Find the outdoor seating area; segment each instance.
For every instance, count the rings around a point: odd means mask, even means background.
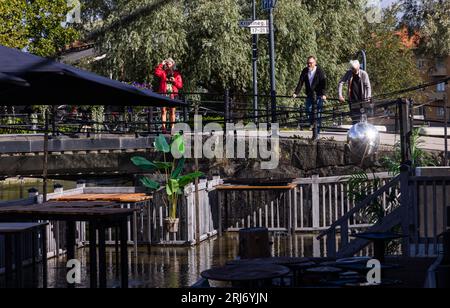
[[[428,268],[432,263],[434,259],[406,259],[398,257],[390,257],[386,258],[387,263],[381,265],[381,282],[368,283],[367,274],[372,268],[366,266],[371,257],[355,257],[342,259],[322,258],[307,258],[274,257],[270,258],[245,259],[228,261],[225,266],[210,269],[202,272],[201,277],[205,280],[202,284],[220,288],[227,287],[250,288],[262,287],[283,288],[398,288],[422,287],[427,275]],[[218,280],[222,284],[215,284]]]

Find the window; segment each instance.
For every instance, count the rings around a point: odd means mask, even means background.
[[[437,92],[445,92],[446,85],[445,83],[441,83],[437,85]]]
[[[443,118],[444,118],[445,114],[445,111],[443,107],[439,107],[438,109],[437,107],[437,116]]]
[[[439,57],[435,59],[436,63],[436,69],[440,69],[445,68],[445,63],[444,58],[440,57]]]
[[[425,66],[425,60],[421,59],[420,58],[417,62],[417,66],[419,69],[423,69]]]

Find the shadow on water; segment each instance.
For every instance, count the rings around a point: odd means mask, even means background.
[[[199,246],[189,247],[172,247],[154,246],[150,248],[140,247],[137,256],[130,246],[129,251],[129,271],[130,287],[137,288],[170,288],[189,287],[199,280],[201,272],[213,267],[225,265],[227,261],[234,259],[238,256],[238,233],[227,233],[226,235],[203,242]],[[324,243],[315,240],[314,235],[299,234],[292,236],[281,234],[275,234],[272,239],[274,243],[272,250],[273,256],[284,256],[313,257],[322,256]],[[67,288],[66,281],[65,256],[49,260],[49,288]],[[113,248],[107,248],[107,269],[108,287],[119,287],[120,279],[115,261],[115,253]],[[76,287],[84,288],[89,286],[89,251],[86,247],[77,251],[77,257],[82,263],[82,283]],[[26,269],[26,285],[33,286],[31,278],[31,269]],[[0,286],[2,288],[5,279],[1,279]],[[222,286],[218,283],[213,283],[212,286]]]

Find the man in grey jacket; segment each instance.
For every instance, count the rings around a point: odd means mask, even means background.
[[[360,63],[357,59],[353,61],[350,61],[350,68],[342,78],[339,83],[339,100],[342,102],[346,102],[343,93],[343,86],[346,82],[348,86],[348,95],[349,107],[353,124],[359,123],[361,111],[363,108],[363,104],[371,102],[372,92],[370,80],[368,73],[360,68]]]

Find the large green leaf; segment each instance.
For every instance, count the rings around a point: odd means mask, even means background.
[[[180,188],[179,183],[180,182],[176,179],[170,179],[167,186],[166,187],[166,191],[168,196],[172,196],[172,195],[177,193]]]
[[[185,153],[185,145],[183,136],[177,133],[177,134],[174,135],[172,139],[172,143],[171,147],[172,151],[177,151],[180,155],[184,155]]]
[[[154,163],[160,171],[161,170],[167,170],[172,168],[172,164],[171,163],[161,162],[154,162]]]
[[[174,179],[178,178],[183,170],[185,163],[185,159],[183,156],[178,162],[176,169],[172,171],[171,178],[175,178]]]
[[[178,181],[179,183],[179,187],[182,188],[184,187],[195,180],[195,179],[200,177],[204,175],[202,172],[195,172],[190,174],[189,174],[179,177]]]
[[[168,144],[166,139],[163,135],[159,135],[155,140],[155,141],[154,145],[157,150],[161,152],[168,153],[170,152],[170,148],[169,144]]]
[[[141,182],[144,186],[154,190],[156,190],[160,188],[160,184],[157,182],[150,179],[146,177],[142,177],[140,180]]]
[[[131,160],[135,166],[140,167],[140,168],[145,170],[152,171],[158,169],[158,166],[154,163],[148,160],[143,157],[137,156],[133,157],[132,156]]]

